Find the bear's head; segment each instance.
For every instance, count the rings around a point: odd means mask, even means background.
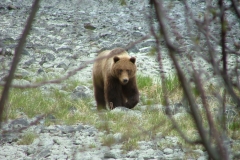
[[[124,85],[128,83],[130,79],[134,77],[136,73],[136,67],[135,63],[136,59],[135,57],[121,57],[115,56],[113,59],[114,63],[113,64],[112,71],[112,75],[117,78],[118,78],[121,84]]]

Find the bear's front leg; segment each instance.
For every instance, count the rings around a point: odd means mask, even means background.
[[[104,89],[105,89],[105,97],[108,104],[111,110],[112,109],[113,109],[119,106],[125,106],[124,98],[122,94],[122,87],[118,80],[118,79],[111,78],[111,80],[108,80],[108,82]]]
[[[130,80],[127,84],[123,86],[123,93],[124,95],[127,99],[127,104],[126,102],[125,107],[131,109],[135,107],[139,101],[139,92],[137,86],[135,76],[134,78]]]
[[[104,89],[95,85],[94,89],[94,93],[97,104],[97,108],[98,110],[105,109],[106,109],[106,104],[104,96]]]

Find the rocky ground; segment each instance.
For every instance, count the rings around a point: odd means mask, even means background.
[[[1,144],[0,159],[30,159],[73,159],[86,160],[117,159],[183,159],[184,155],[184,151],[180,147],[178,144],[178,139],[175,137],[161,137],[160,135],[156,141],[139,141],[139,149],[126,152],[121,147],[121,143],[113,145],[110,147],[101,145],[100,137],[105,133],[99,131],[93,127],[87,125],[77,124],[79,125],[67,126],[59,125],[46,127],[42,125],[34,125],[27,130],[32,130],[37,133],[39,137],[35,139],[33,143],[29,145],[18,145],[14,142],[17,138],[17,135],[12,134],[8,135],[2,139],[6,143]],[[15,128],[24,126],[28,125],[30,121],[24,118],[12,121],[6,128]],[[171,143],[174,148],[169,148],[167,147],[162,150],[158,149],[157,142],[166,143]],[[199,155],[200,159],[204,159],[205,155],[206,156],[204,152],[200,150],[195,150],[194,152]],[[121,134],[114,134],[113,136],[116,141],[120,141]]]
[[[149,27],[146,16],[149,7],[145,0],[137,1],[129,1],[127,6],[122,6],[117,2],[112,2],[108,0],[98,0],[94,1],[90,0],[54,0],[50,1],[42,1],[30,34],[28,37],[24,52],[15,77],[14,84],[28,85],[38,80],[49,80],[66,74],[82,65],[86,61],[93,59],[99,50],[110,49],[116,47],[123,47],[141,38],[149,33]],[[16,140],[18,136],[14,133],[1,135],[0,159],[10,160],[15,159],[80,159],[78,160],[102,159],[183,159],[186,152],[178,144],[178,139],[175,137],[163,137],[159,136],[159,141],[168,142],[172,143],[175,148],[165,148],[159,151],[156,141],[139,142],[139,149],[128,152],[123,152],[121,148],[121,144],[117,144],[110,147],[102,145],[99,138],[104,133],[89,125],[78,124],[73,126],[58,125],[50,126],[43,126],[43,122],[28,128],[34,131],[40,136],[30,145],[17,145]],[[30,11],[32,0],[2,0],[0,3],[0,62],[1,71],[0,74],[0,80],[3,81],[9,70],[15,47],[21,34]],[[129,49],[130,55],[137,57],[138,72],[155,78],[159,72],[159,68],[155,56],[149,56],[149,52],[154,43],[154,39],[149,39]],[[32,119],[24,118],[13,120],[3,124],[3,130],[15,129],[27,126],[38,117]],[[88,66],[75,74],[72,78],[82,82],[91,80],[91,63]],[[175,2],[175,12],[170,15],[175,16],[179,16],[179,22],[184,19],[181,12],[182,6],[177,2]],[[168,59],[164,56],[163,60],[164,68],[161,72],[168,73],[172,73],[173,71]],[[195,150],[199,160],[207,159],[205,152],[200,150]],[[45,91],[50,87],[55,87],[61,90],[61,85],[48,85],[39,88]],[[117,134],[113,136],[118,140],[120,135]],[[91,90],[89,96],[93,96]]]

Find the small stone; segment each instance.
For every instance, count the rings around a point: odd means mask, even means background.
[[[56,117],[54,115],[50,114],[49,113],[46,117],[46,119],[50,121],[51,122],[55,122],[56,121]]]
[[[45,71],[41,68],[39,68],[37,72],[37,74],[43,73]]]
[[[113,136],[116,142],[119,143],[121,142],[122,138],[122,133],[115,133]]]
[[[104,152],[104,158],[112,158],[116,159],[116,155],[114,153],[110,152],[106,152],[105,154]]]
[[[5,133],[1,135],[0,136],[0,142],[9,142],[7,143],[16,142],[18,139],[18,135],[17,134],[6,132],[8,133]]]
[[[174,155],[172,154],[166,155],[168,154],[164,154],[163,156],[164,158],[162,159],[173,159]]]
[[[58,49],[57,50],[58,54],[59,52],[62,53],[67,53],[68,54],[73,52],[72,48],[66,47],[62,47]]]
[[[119,106],[115,108],[112,110],[115,112],[128,111],[132,111],[130,109],[123,106]]]
[[[22,50],[22,55],[30,55],[30,53],[25,49]]]
[[[16,6],[12,5],[8,5],[7,8],[9,10],[16,10],[18,8]]]
[[[50,146],[54,144],[53,140],[48,137],[46,138],[44,138],[40,139],[39,144],[38,142],[38,146],[41,146],[39,147],[44,146],[42,147]]]
[[[64,135],[65,134],[72,133],[76,131],[76,129],[74,127],[70,126],[66,126],[60,129]]]
[[[82,131],[84,128],[84,126],[80,124],[79,124],[76,129],[78,131]]]
[[[194,150],[192,151],[200,155],[201,156],[205,155],[204,154],[204,152],[202,150],[198,149],[196,150]]]
[[[56,59],[54,55],[55,54],[49,53],[45,53],[43,57],[42,56],[42,60],[49,61],[54,61]]]
[[[127,157],[130,158],[137,158],[139,153],[137,152],[139,151],[131,151],[127,153]]]
[[[17,129],[28,126],[29,125],[29,121],[28,123],[27,119],[23,118],[18,118],[20,119],[13,120],[9,126],[9,127],[13,129]]]
[[[170,155],[168,154],[173,154],[173,149],[167,148],[166,148],[163,150],[164,154]]]
[[[84,27],[85,29],[94,30],[97,28],[92,25],[93,24],[88,23],[84,23]]]
[[[209,159],[207,157],[203,156],[200,157],[196,160],[204,160]]]
[[[34,154],[35,152],[35,148],[33,147],[28,147],[26,153],[28,155]]]
[[[45,149],[43,150],[37,155],[37,159],[40,159],[45,158],[51,155],[51,151],[49,149]]]
[[[32,59],[28,60],[25,62],[24,61],[24,65],[29,66],[35,62],[35,59]]]
[[[73,100],[81,98],[86,98],[90,97],[90,89],[88,87],[84,86],[77,86],[73,91],[71,95],[72,99],[75,99]]]
[[[63,68],[65,70],[69,69],[68,68],[68,66],[63,62],[61,62],[55,67],[59,68]]]

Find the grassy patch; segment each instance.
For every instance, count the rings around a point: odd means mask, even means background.
[[[19,112],[23,112],[30,118],[40,114],[46,114],[45,125],[57,124],[66,124],[70,125],[80,123],[92,125],[105,133],[101,138],[103,144],[109,146],[120,141],[122,144],[122,148],[127,151],[139,148],[138,147],[139,141],[147,141],[156,138],[159,133],[162,137],[171,136],[175,136],[179,137],[179,143],[184,147],[190,147],[184,140],[180,138],[177,131],[173,129],[172,123],[164,112],[159,109],[154,109],[154,106],[164,104],[163,95],[166,94],[169,98],[171,103],[175,103],[180,101],[182,97],[182,91],[180,85],[176,76],[171,76],[166,78],[165,83],[166,91],[164,92],[160,81],[155,81],[150,77],[138,75],[137,80],[138,85],[141,95],[141,103],[137,107],[133,109],[136,114],[126,113],[123,111],[119,112],[107,111],[103,111],[99,112],[95,110],[91,109],[93,99],[80,99],[76,101],[69,98],[69,96],[65,93],[70,93],[74,88],[80,84],[87,85],[91,84],[91,82],[80,83],[76,81],[70,80],[62,87],[63,92],[57,89],[52,89],[47,93],[43,93],[39,88],[35,89],[27,89],[23,90],[17,89],[12,89],[10,95],[7,109],[4,114],[5,119],[9,118],[11,119],[18,118]],[[188,138],[195,141],[199,136],[192,118],[188,113],[176,118],[179,127]],[[239,118],[235,118],[228,126],[229,133],[233,139],[240,139],[239,134]],[[28,133],[17,143],[22,144],[28,144],[32,143],[30,139],[32,135]],[[171,144],[163,141],[159,141],[157,146],[159,149],[163,149],[167,147],[172,147]],[[217,99],[212,98],[207,100],[211,107],[214,107],[218,105]],[[200,113],[202,117],[204,126],[207,128],[206,117],[204,110]],[[118,141],[113,135],[117,133],[121,133],[121,137]],[[192,146],[192,148],[197,149],[202,146],[197,145]],[[145,104],[146,109],[142,111],[139,109]],[[92,144],[88,147],[94,148],[96,144]],[[195,98],[200,98],[196,94]]]
[[[138,75],[137,78],[137,84],[139,89],[142,90],[148,87],[153,85],[153,81],[152,78],[148,76]]]
[[[26,132],[17,143],[19,145],[28,145],[32,144],[34,140],[37,136],[35,133],[31,132]]]
[[[138,149],[138,142],[139,140],[134,138],[130,138],[124,142],[123,145],[122,149],[126,151],[130,151],[136,149]]]
[[[56,106],[54,104],[54,99],[52,99],[42,93],[41,90],[37,89],[29,89],[25,90],[17,89],[11,89],[9,99],[7,111],[6,110],[7,114],[4,114],[5,119],[6,118],[15,119],[13,118],[18,118],[18,114],[19,112],[23,112],[24,113],[30,117],[33,117],[40,114],[44,113],[48,113],[54,110]]]
[[[116,143],[116,141],[114,137],[112,136],[114,135],[105,135],[107,136],[103,136],[101,140],[102,144],[106,146],[110,146]]]
[[[180,101],[180,100],[182,97],[182,91],[180,88],[180,84],[176,75],[174,75],[166,77],[164,85],[165,85],[166,89],[165,94],[161,83],[161,81],[159,80],[155,82],[153,82],[153,79],[147,76],[143,76],[141,75],[137,77],[138,88],[139,88],[141,95],[141,100],[143,104],[144,105],[161,104],[165,104],[164,94],[168,96],[170,100],[175,102]]]
[[[70,125],[72,124],[81,123],[93,125],[100,130],[105,131],[111,134],[118,133],[122,133],[123,148],[126,150],[131,150],[138,147],[138,141],[154,139],[154,136],[160,132],[169,135],[177,135],[176,132],[170,132],[171,124],[166,115],[161,111],[151,109],[151,104],[156,104],[161,102],[162,94],[162,88],[159,83],[160,82],[155,83],[152,78],[139,75],[137,82],[141,93],[146,97],[146,101],[141,102],[150,105],[146,112],[141,112],[141,116],[130,115],[123,112],[111,112],[109,111],[97,112],[91,109],[92,106],[91,101],[94,99],[80,99],[76,101],[71,100],[65,92],[60,91],[57,89],[51,89],[47,94],[42,92],[39,88],[22,90],[18,89],[12,89],[9,98],[8,109],[4,116],[11,119],[18,118],[18,113],[21,112],[25,113],[30,118],[40,114],[46,114],[45,125],[58,124],[66,124]],[[62,89],[68,93],[72,91],[79,83],[76,81],[69,80],[67,84]],[[116,141],[112,138],[104,135],[102,138],[102,142],[106,145],[110,145]],[[169,78],[168,89],[172,90],[169,94],[173,92],[175,85],[175,79]]]

